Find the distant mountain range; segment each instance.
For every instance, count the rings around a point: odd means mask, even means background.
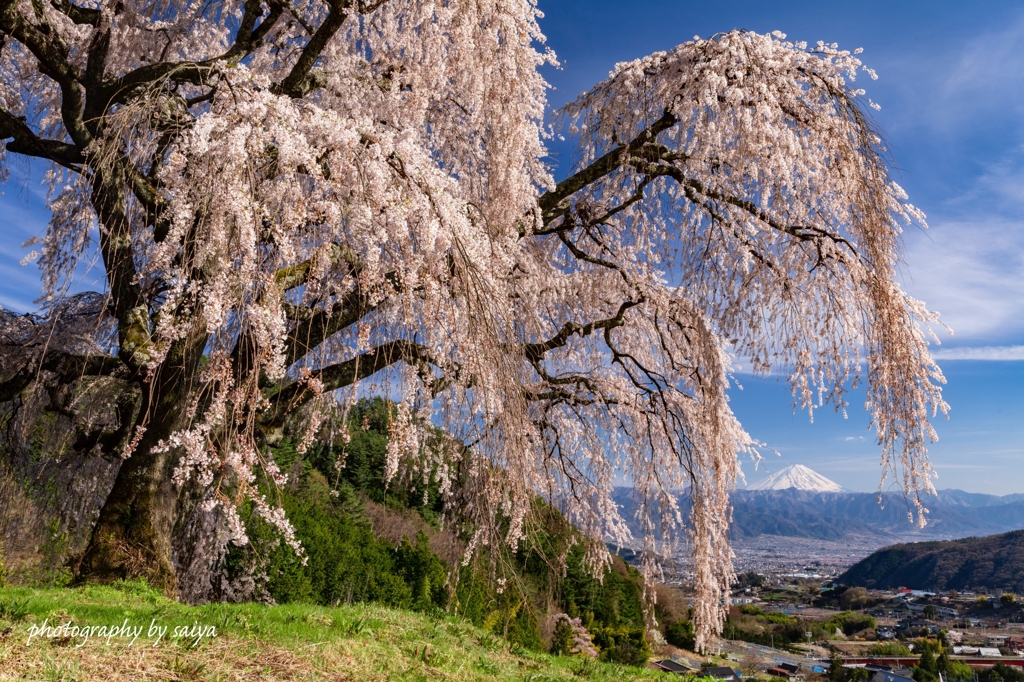
[[[900,544],[878,550],[853,566],[839,578],[840,582],[850,585],[881,589],[887,589],[902,586],[936,591],[955,590],[1007,590],[1018,593],[1024,591],[1024,529],[1013,532],[985,537],[947,541]]]
[[[804,466],[796,465],[782,470],[762,483],[747,489],[735,491],[732,498],[733,510],[732,539],[741,542],[752,541],[763,535],[838,541],[851,537],[877,542],[879,546],[901,541],[950,539],[996,534],[1024,528],[1024,494],[998,496],[954,490],[940,490],[937,496],[925,499],[928,523],[923,530],[907,517],[914,508],[901,494],[883,493],[880,506],[877,493],[845,492],[835,483]],[[631,519],[632,488],[616,488],[614,495],[627,520]],[[685,494],[681,496],[682,506],[688,506]]]
[[[940,491],[937,497],[925,499],[928,523],[923,530],[908,518],[914,507],[900,494],[885,493],[880,506],[877,493],[826,493],[791,489],[782,490],[738,490],[733,497],[734,514],[733,539],[752,538],[762,535],[770,535],[838,540],[850,534],[878,536],[884,543],[900,539],[947,539],[1000,533],[1024,528],[1024,502],[1016,496],[1009,500],[993,496],[972,494],[957,490]]]

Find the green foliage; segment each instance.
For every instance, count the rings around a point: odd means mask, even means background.
[[[865,668],[852,668],[847,670],[845,682],[866,682],[871,678],[871,673]]]
[[[333,442],[323,442],[312,446],[307,454],[308,463],[326,476],[332,484],[348,483],[355,490],[366,494],[369,499],[393,509],[414,509],[430,524],[436,526],[442,509],[442,502],[437,483],[432,481],[428,483],[396,480],[385,490],[384,482],[388,436],[394,405],[380,398],[361,400],[351,408],[347,427],[350,440],[346,445],[339,433]],[[342,469],[336,468],[339,461],[343,463]],[[440,433],[435,433],[435,438],[441,438]]]
[[[934,654],[933,647],[923,644],[919,647],[915,644],[915,649],[921,652],[919,660],[913,672],[915,682],[932,682],[938,679],[938,675],[941,668]],[[948,665],[948,655],[946,661]]]
[[[434,593],[429,590],[426,602],[414,590],[423,587],[423,579],[417,581],[415,552],[391,547],[388,543],[377,540],[362,512],[361,505],[349,487],[342,488],[336,498],[331,496],[326,480],[318,471],[310,471],[293,492],[281,491],[282,504],[307,555],[305,566],[288,546],[280,544],[269,553],[267,590],[276,601],[327,604],[362,602],[377,602],[390,606],[423,610],[429,607]],[[256,526],[256,532],[265,536],[274,532],[250,517],[250,527]]]
[[[600,581],[591,576],[583,565],[583,545],[575,545],[567,557],[566,575],[561,586],[561,601],[570,617],[581,617],[585,626],[592,632],[592,625],[611,627],[625,625],[642,628],[644,621],[642,589],[638,572],[620,559],[615,559],[614,565],[608,570]]]
[[[953,589],[962,590],[971,585],[1000,585],[1018,593],[1024,592],[1024,573],[1016,569],[1024,563],[1024,529],[1002,534],[945,541],[919,542],[896,545],[879,550],[851,567],[840,579],[849,584],[871,586],[877,588],[893,588],[903,585],[913,585],[936,591]]]
[[[1000,663],[998,663],[992,667],[986,670],[978,671],[979,682],[1024,682],[1024,671],[1014,666],[1010,666]]]
[[[664,635],[667,642],[672,645],[683,649],[694,650],[695,644],[695,638],[693,624],[688,619],[670,624],[666,626]]]
[[[404,538],[396,548],[375,538],[359,495],[397,511],[413,510],[435,528],[443,510],[437,484],[396,478],[385,491],[384,482],[388,432],[394,406],[381,399],[359,401],[351,410],[348,424],[349,442],[345,445],[339,433],[333,442],[315,443],[304,456],[298,453],[292,440],[286,437],[273,447],[273,456],[281,470],[289,473],[293,483],[280,493],[281,502],[309,558],[305,567],[288,546],[278,545],[269,554],[267,591],[279,602],[334,603],[372,602],[429,612],[446,608],[519,646],[537,651],[544,648],[538,623],[550,604],[582,620],[587,628],[607,628],[614,643],[609,660],[637,659],[645,651],[643,591],[638,572],[617,559],[601,580],[594,579],[583,566],[584,546],[581,535],[555,510],[537,500],[540,522],[531,527],[517,554],[496,547],[494,557],[481,556],[459,570],[453,590],[447,567],[430,549],[427,535],[421,532],[416,538]],[[273,543],[273,531],[248,514],[254,540]],[[496,564],[513,571],[502,587],[497,584]],[[565,556],[564,572],[556,558]]]
[[[851,587],[842,592],[839,598],[839,603],[842,609],[847,610],[854,610],[864,608],[867,604],[869,600],[866,589],[862,587]]]
[[[742,614],[747,615],[754,616],[759,620],[770,623],[786,625],[787,624],[795,623],[797,619],[787,614],[777,611],[764,611],[757,606],[748,604],[739,606],[738,609]]]
[[[1011,593],[1005,593],[1000,596],[1000,602],[1005,606],[1013,606],[1016,602],[1016,596]]]
[[[923,638],[918,638],[913,641],[915,652],[922,653],[926,650],[932,654],[932,655],[939,654],[943,651],[942,641],[939,639],[930,639],[921,637]]]
[[[874,618],[865,614],[851,611],[844,611],[836,614],[825,623],[825,627],[832,631],[837,628],[841,630],[844,634],[848,636],[862,630],[876,628],[877,623]]]
[[[864,668],[845,668],[841,657],[837,654],[833,652],[830,662],[830,667],[826,677],[831,682],[865,682],[870,677],[870,673]]]
[[[511,560],[518,579],[513,587],[529,600],[531,611],[543,612],[550,603],[573,618],[579,618],[586,629],[592,633],[599,628],[630,628],[639,633],[644,646],[635,646],[639,650],[648,650],[645,639],[643,590],[639,573],[620,558],[613,556],[613,561],[600,580],[594,578],[584,566],[585,541],[576,529],[571,526],[560,513],[537,499],[535,511],[535,525],[529,529],[527,538],[520,550]],[[621,652],[608,654],[613,661],[630,658],[626,646]],[[560,555],[565,557],[564,574],[557,559]]]
[[[7,600],[0,600],[0,620],[12,622],[17,622],[23,619],[29,612],[29,599],[20,599],[12,598]]]
[[[789,625],[797,622],[797,619],[782,612],[764,612],[759,618],[767,622],[783,625]]]
[[[540,634],[536,611],[530,601],[524,597],[520,603],[513,608],[505,611],[509,616],[505,621],[504,636],[511,644],[538,652],[543,649],[543,643]]]
[[[566,655],[570,653],[573,647],[575,630],[568,620],[564,618],[560,618],[556,624],[552,638],[550,653],[557,655]]]
[[[764,587],[767,583],[766,577],[754,571],[749,571],[737,575],[736,580],[733,584],[733,588],[758,587]]]
[[[949,661],[944,672],[945,677],[948,682],[958,681],[963,682],[974,680],[974,670],[968,665],[960,661]]]
[[[637,627],[623,624],[615,627],[599,627],[587,628],[592,633],[594,644],[600,649],[600,660],[634,666],[642,666],[646,665],[651,654],[651,650],[647,642],[645,628],[641,626]]]
[[[447,602],[447,573],[442,562],[429,548],[429,539],[422,529],[417,535],[415,544],[411,543],[408,537],[403,538],[402,542],[394,552],[396,572],[412,590],[412,608],[423,611],[428,611],[435,607],[443,610]]]
[[[753,604],[744,604],[739,607],[739,612],[745,615],[752,615],[756,617],[758,621],[762,621],[766,623],[773,623],[777,625],[789,625],[798,621],[794,616],[780,611],[766,611],[759,608]]]
[[[912,654],[908,647],[898,642],[886,642],[873,644],[868,650],[868,655],[885,656],[911,656]]]
[[[845,672],[842,659],[837,653],[833,652],[830,661],[830,666],[827,677],[830,682],[845,682]]]

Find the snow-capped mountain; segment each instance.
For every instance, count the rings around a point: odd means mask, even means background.
[[[803,465],[797,464],[788,466],[780,470],[765,480],[747,487],[748,490],[781,490],[794,488],[800,490],[816,492],[843,492],[843,488],[836,483]]]

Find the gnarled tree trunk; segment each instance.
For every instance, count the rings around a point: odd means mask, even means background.
[[[172,550],[172,538],[179,515],[179,491],[172,477],[176,461],[175,450],[161,447],[161,443],[182,427],[187,416],[186,407],[193,396],[191,388],[206,340],[199,317],[192,319],[190,334],[175,344],[164,363],[143,387],[143,404],[136,421],[134,436],[138,441],[121,466],[113,487],[100,513],[90,542],[76,569],[78,580],[92,582],[141,577],[170,596],[177,596],[178,588]]]

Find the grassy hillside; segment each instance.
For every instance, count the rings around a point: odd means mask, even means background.
[[[283,506],[306,553],[303,562],[248,505],[240,509],[251,543],[230,547],[218,570],[208,576],[211,584],[197,595],[179,595],[184,601],[275,602],[285,609],[326,607],[391,609],[410,618],[443,618],[453,614],[506,647],[537,652],[556,650],[555,627],[560,613],[578,619],[592,637],[603,662],[645,666],[652,651],[645,617],[644,588],[639,573],[617,557],[598,580],[584,567],[584,538],[562,515],[539,499],[525,536],[515,552],[503,545],[493,546],[462,565],[469,528],[450,518],[444,520],[445,509],[436,481],[426,481],[402,469],[386,490],[383,484],[391,405],[381,400],[359,401],[350,414],[348,442],[319,440],[305,453],[298,452],[295,435],[286,428],[269,450],[289,481],[280,488],[259,480],[260,490]],[[5,562],[12,569],[9,582],[22,588],[59,588],[69,584],[68,552],[47,564],[62,566],[57,581],[37,563],[25,563],[5,552],[0,536],[0,586]],[[688,605],[667,587],[658,587],[657,617],[670,644],[693,647]],[[344,451],[344,467],[337,466]]]
[[[188,606],[169,600],[140,583],[126,583],[116,586],[91,586],[75,589],[0,588],[0,679],[69,680],[274,680],[509,680],[524,681],[669,679],[663,673],[570,657],[557,657],[514,646],[464,620],[372,605],[325,607],[296,604],[269,606],[255,603]],[[126,622],[143,630],[133,646],[129,646],[131,635],[111,637],[109,645],[101,634],[84,638],[36,636],[28,645],[29,636],[43,624],[85,627],[120,626]],[[146,632],[153,624],[169,628],[159,643]],[[174,638],[176,627],[193,630],[188,636]],[[216,628],[216,636],[192,637],[198,631],[212,636],[210,628]]]
[[[995,589],[1005,588],[1015,592],[1024,592],[1024,530],[992,536],[945,541],[899,544],[880,549],[850,568],[839,580],[845,584],[883,589],[901,586],[930,590]]]

